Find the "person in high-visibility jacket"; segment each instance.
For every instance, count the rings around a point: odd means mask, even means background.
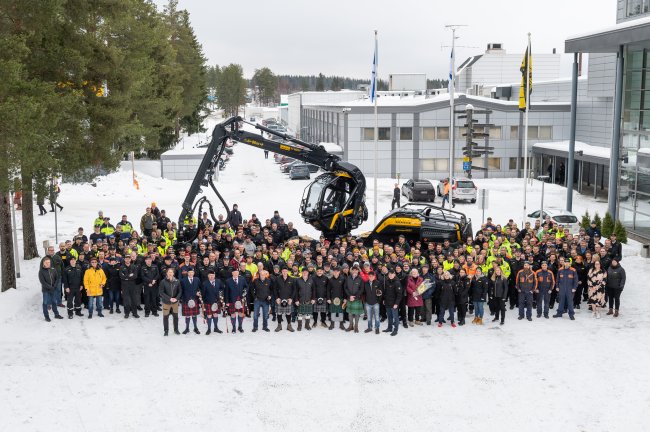
[[[105,217],[103,223],[100,228],[100,232],[104,234],[106,236],[112,235],[115,231],[115,227],[110,223],[110,219],[109,217]]]

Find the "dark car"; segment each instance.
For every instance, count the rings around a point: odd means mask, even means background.
[[[289,173],[291,169],[294,166],[298,164],[303,164],[307,165],[308,169],[309,169],[310,173],[315,173],[319,170],[318,166],[312,164],[308,164],[297,160],[295,160],[288,163],[282,164],[280,168],[282,173]]]
[[[294,180],[295,179],[310,179],[310,174],[309,167],[305,164],[296,164],[290,169],[289,173],[290,179]]]
[[[417,180],[411,179],[402,185],[402,195],[406,197],[409,201],[426,202],[428,201],[433,202],[435,201],[435,189],[431,182],[427,180]]]

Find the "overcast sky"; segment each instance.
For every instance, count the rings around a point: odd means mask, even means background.
[[[385,79],[389,73],[425,72],[428,78],[446,78],[449,66],[449,48],[452,32],[445,29],[445,24],[464,24],[468,26],[457,30],[457,45],[470,48],[457,48],[457,65],[468,56],[483,53],[488,42],[502,42],[509,53],[524,53],[527,33],[531,31],[533,52],[551,52],[554,47],[563,52],[565,38],[569,36],[616,24],[616,0],[460,0],[445,2],[438,0],[327,0],[259,0],[237,1],[179,0],[179,7],[189,11],[192,24],[210,64],[226,65],[232,63],[242,64],[246,78],[252,76],[255,69],[267,66],[276,74],[313,74],[338,75],[362,78],[370,75],[373,50],[373,29],[379,31],[379,75]],[[562,62],[563,75],[569,75],[571,58],[567,55]],[[167,4],[167,0],[153,0],[159,5]]]

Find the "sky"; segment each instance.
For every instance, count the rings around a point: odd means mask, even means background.
[[[457,65],[466,57],[482,53],[490,41],[503,43],[507,52],[524,54],[527,32],[531,32],[533,52],[550,53],[554,48],[563,53],[564,41],[569,36],[613,25],[616,19],[616,0],[545,0],[541,1],[515,0],[458,0],[450,2],[435,0],[331,0],[318,2],[311,0],[251,0],[240,2],[197,0],[179,0],[179,7],[189,11],[192,24],[210,65],[242,64],[245,77],[251,77],[256,68],[269,67],[275,74],[318,74],[347,76],[361,78],[370,75],[374,46],[374,29],[379,31],[379,76],[385,78],[391,73],[425,72],[430,79],[448,77],[451,31],[444,27],[449,24],[467,25],[457,30]],[[572,58],[566,54],[562,60],[562,76],[568,76]],[[161,8],[168,0],[153,0]]]

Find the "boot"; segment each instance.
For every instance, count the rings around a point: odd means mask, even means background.
[[[339,325],[339,327],[340,329],[345,331],[346,329],[344,324],[342,320]]]
[[[328,326],[325,321],[321,321],[321,326],[325,328],[329,327]],[[315,323],[316,325],[316,320]]]
[[[483,325],[483,320],[482,318],[478,318],[477,320],[477,324],[479,325]]]
[[[478,320],[478,318],[476,317],[472,320],[472,324],[477,324]]]
[[[212,334],[211,333],[211,329],[208,328],[208,329],[205,334],[208,335]]]
[[[388,333],[392,333],[393,329],[392,327],[389,327],[384,330],[381,332]]]
[[[371,328],[367,328],[364,332],[364,333],[368,333],[372,332],[372,329]]]
[[[334,322],[332,321],[331,321],[329,326],[328,328],[329,330],[333,330],[334,326]]]
[[[200,330],[198,328],[194,328],[194,333],[198,335],[199,334],[201,334]]]
[[[223,333],[216,325],[215,323],[214,333],[215,332],[217,334],[221,334]]]
[[[416,325],[420,326],[424,324],[420,321],[418,320],[416,320],[415,322],[415,326]]]
[[[114,312],[113,308],[112,306],[109,310],[109,314],[113,314]]]
[[[302,329],[302,320],[298,320],[298,322],[297,331],[301,331]]]
[[[354,329],[353,323],[351,319],[350,322],[349,327],[345,329],[347,333],[348,332],[353,331]]]
[[[613,309],[611,308],[609,308],[608,313],[607,311],[606,315],[613,315],[614,313]]]
[[[176,335],[180,335],[180,332],[178,328],[179,318],[178,320],[178,315],[177,313],[172,313],[173,321],[174,332]]]
[[[102,318],[104,317],[104,316],[101,311],[98,311],[97,315]]]
[[[73,318],[73,313],[74,312],[70,311],[68,313],[68,318],[71,319]]]
[[[76,310],[75,313],[76,316],[82,317],[84,316],[80,309],[78,310]]]
[[[311,320],[306,320],[305,325],[305,329],[307,330],[311,330],[310,321]]]
[[[119,307],[118,305],[116,308],[116,313],[120,314],[121,312],[120,308]]]
[[[292,327],[291,322],[288,322],[287,326],[287,330],[290,332],[294,332],[294,329]],[[281,329],[281,325],[280,323],[280,327]],[[277,329],[276,330],[277,332]]]
[[[616,317],[620,316],[619,315],[619,312],[617,308],[614,312],[613,316]]]
[[[376,335],[380,334],[380,332],[378,328],[375,329],[375,334],[378,334]]]
[[[282,323],[280,322],[278,322],[278,324],[275,330],[275,332],[278,332],[282,330]]]
[[[89,312],[88,317],[88,319],[92,319],[92,312]]]
[[[163,320],[164,336],[166,336],[168,335],[169,327],[168,316],[165,316]]]
[[[391,332],[390,336],[396,336],[398,334],[398,330],[397,327]]]

